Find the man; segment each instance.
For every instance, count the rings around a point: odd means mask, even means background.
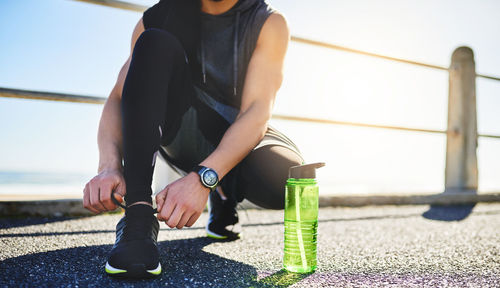
[[[265,208],[282,209],[284,204],[284,187],[289,166],[300,165],[303,160],[296,146],[285,136],[268,125],[276,93],[282,82],[283,63],[289,39],[289,31],[284,17],[275,11],[263,0],[162,0],[145,12],[133,31],[131,54],[119,73],[118,79],[103,109],[98,135],[100,157],[98,175],[88,182],[84,190],[84,207],[95,213],[113,210],[124,198],[127,205],[125,215],[117,224],[116,241],[106,264],[106,271],[109,275],[132,277],[145,277],[159,275],[161,271],[157,244],[158,220],[163,221],[170,227],[180,229],[194,224],[210,198],[210,218],[206,226],[207,236],[220,239],[237,239],[239,235],[226,228],[237,223],[236,204],[245,198]],[[152,206],[151,191],[152,174],[158,152],[173,168],[185,176],[168,185],[156,195],[157,217]]]

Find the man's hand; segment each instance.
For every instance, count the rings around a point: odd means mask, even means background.
[[[201,214],[207,202],[210,190],[201,184],[198,173],[192,172],[184,177],[177,180],[169,185],[159,193],[157,194],[156,198],[158,214],[157,215],[158,220],[163,221],[171,228],[177,227],[179,230],[185,226],[190,227],[194,224]]]
[[[84,189],[83,207],[95,213],[98,213],[115,210],[118,206],[111,200],[111,193],[115,191],[114,197],[121,203],[126,192],[125,182],[122,173],[117,170],[103,170],[96,176],[87,183]]]

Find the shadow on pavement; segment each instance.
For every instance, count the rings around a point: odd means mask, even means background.
[[[78,217],[65,217],[67,216],[59,217],[30,217],[22,216],[16,217],[8,216],[4,216],[0,218],[0,229],[4,229],[34,225],[46,224],[51,223],[83,218],[86,216]]]
[[[428,211],[424,212],[422,215],[424,218],[432,220],[445,221],[459,221],[463,220],[469,216],[472,212],[476,204],[469,204],[465,205],[455,205],[445,206],[435,205],[431,205]]]
[[[297,273],[289,272],[283,269],[264,278],[259,281],[265,287],[288,287],[304,279],[313,274],[314,273],[309,273],[301,274]]]
[[[8,259],[0,262],[0,286],[25,287],[55,287],[67,286],[98,287],[132,287],[136,286],[145,287],[169,286],[173,287],[200,286],[207,285],[221,287],[286,287],[299,281],[306,277],[282,271],[272,274],[258,282],[256,268],[247,264],[224,258],[214,254],[203,251],[204,247],[215,241],[205,237],[198,238],[164,241],[159,243],[163,271],[160,278],[134,281],[114,279],[105,274],[104,267],[111,245],[103,245],[71,248],[26,255]]]
[[[5,229],[28,226],[35,225],[40,225],[63,221],[79,219],[85,217],[57,217],[53,218],[24,218],[20,219],[14,218],[8,218],[0,219],[0,229]],[[93,229],[95,230],[75,231],[40,232],[18,233],[6,233],[0,234],[0,238],[23,237],[57,236],[68,235],[82,234],[115,233],[115,230]],[[355,221],[372,220],[394,218],[406,218],[419,216],[421,214],[410,213],[412,214],[400,215],[391,215],[369,216],[361,217],[341,218],[319,219],[318,222],[334,222]],[[283,225],[283,221],[276,221],[278,222],[256,223],[247,223],[240,225],[243,227],[251,227],[268,226]],[[183,230],[204,230],[206,227],[190,227],[188,228],[183,228]],[[160,231],[172,230],[170,228],[160,228]]]
[[[430,220],[451,221],[456,221],[463,220],[471,214],[475,204],[469,205],[461,205],[447,206],[431,205],[429,210],[423,213],[391,214],[357,217],[321,219],[317,221],[321,223],[336,222],[365,221],[383,219],[401,219],[421,216]],[[5,229],[33,225],[37,225],[69,220],[77,219],[77,217],[61,217],[57,218],[39,218],[19,219],[5,218],[0,220],[0,229]],[[115,230],[99,230],[76,231],[43,232],[15,233],[8,233],[0,234],[0,238],[23,237],[56,236],[66,235],[85,234],[110,233],[115,233]],[[283,225],[283,221],[259,223],[248,223],[242,224],[242,227],[255,227]],[[476,215],[493,215],[500,214],[500,209],[491,211],[475,212]],[[204,227],[191,227],[189,228],[183,228],[183,230],[204,230]],[[161,228],[160,231],[165,231],[170,230],[169,228]]]

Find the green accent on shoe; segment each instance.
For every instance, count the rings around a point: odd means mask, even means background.
[[[158,267],[152,270],[147,270],[148,273],[155,275],[160,275],[162,271],[161,264],[159,264]]]
[[[126,273],[127,271],[128,270],[119,269],[115,268],[110,265],[108,264],[110,263],[106,263],[105,269],[106,273],[111,274],[115,274]]]
[[[229,237],[225,236],[215,235],[213,234],[207,233],[207,237],[215,239],[219,239],[219,240],[221,239],[225,239]]]

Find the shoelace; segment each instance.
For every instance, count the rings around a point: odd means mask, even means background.
[[[111,198],[114,203],[125,210],[127,210],[128,207],[124,205],[117,200],[114,195],[115,192],[113,191],[111,194]],[[158,213],[157,208],[153,208],[153,214],[157,214]]]

